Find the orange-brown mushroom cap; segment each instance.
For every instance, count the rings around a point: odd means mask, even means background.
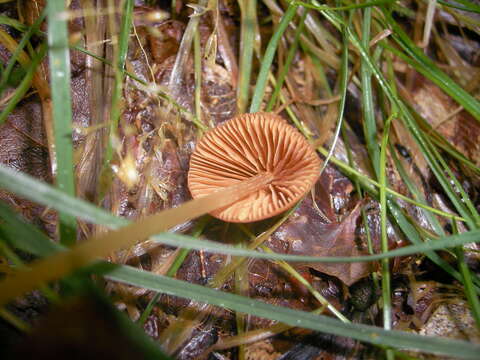
[[[190,169],[188,175],[188,185],[193,198],[205,196],[222,188],[237,185],[243,181],[261,175],[272,175],[271,180],[259,190],[231,205],[210,213],[215,217],[228,222],[253,222],[274,216],[288,209],[296,202],[311,188],[318,178],[320,170],[320,160],[315,151],[298,131],[279,116],[271,113],[254,113],[237,116],[206,133],[198,143],[190,161]]]

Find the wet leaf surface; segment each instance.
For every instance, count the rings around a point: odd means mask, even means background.
[[[325,219],[313,205],[311,198],[307,196],[285,224],[280,227],[273,235],[268,243],[269,247],[276,252],[300,255],[323,256],[359,256],[368,254],[366,243],[361,241],[357,234],[357,229],[359,228],[360,210],[362,205],[360,201],[337,221],[335,215],[336,211],[345,211],[345,205],[349,200],[347,195],[353,189],[343,180],[333,178],[332,173],[323,175],[320,181],[331,185],[323,188],[333,190],[328,192],[333,200],[333,204],[327,204],[324,213],[329,215],[330,222],[326,223]],[[356,263],[340,264],[295,264],[296,267],[308,267],[320,272],[336,277],[343,281],[346,285],[350,285],[362,278],[369,275],[376,268],[374,264],[362,263]],[[315,196],[321,199],[322,191]]]

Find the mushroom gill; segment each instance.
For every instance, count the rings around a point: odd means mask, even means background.
[[[254,113],[237,116],[211,130],[198,142],[195,150],[190,159],[190,169],[188,175],[188,186],[194,199],[231,186],[233,191],[248,182],[254,189],[251,194],[228,206],[214,211],[210,214],[227,222],[253,222],[277,215],[290,207],[297,201],[311,188],[318,178],[320,169],[320,160],[315,151],[298,131],[279,116],[272,113]]]

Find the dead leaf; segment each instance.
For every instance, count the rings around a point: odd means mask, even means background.
[[[307,198],[304,202],[292,216],[271,238],[267,245],[275,251],[289,254],[325,257],[332,256],[361,256],[367,254],[366,244],[357,244],[356,237],[357,220],[360,214],[361,203],[358,203],[346,218],[339,222],[323,223],[319,214],[311,206]],[[295,263],[296,267],[308,267],[338,278],[348,286],[371,273],[374,269],[370,263],[304,263]]]

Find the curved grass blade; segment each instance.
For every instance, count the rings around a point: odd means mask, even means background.
[[[414,350],[451,356],[466,359],[477,359],[480,351],[480,346],[463,341],[452,340],[438,337],[430,337],[392,330],[387,331],[377,327],[359,324],[347,324],[329,317],[272,305],[245,297],[215,290],[162,276],[156,275],[126,266],[121,266],[111,271],[106,277],[111,280],[129,284],[176,296],[184,297],[265,318],[276,320],[293,326],[297,326],[340,336],[346,336],[358,340],[381,346]]]
[[[261,102],[262,103],[270,69],[279,42],[283,34],[296,13],[297,5],[291,3],[286,11],[268,44],[262,62],[259,74],[258,76],[249,111],[251,113],[260,111]]]

